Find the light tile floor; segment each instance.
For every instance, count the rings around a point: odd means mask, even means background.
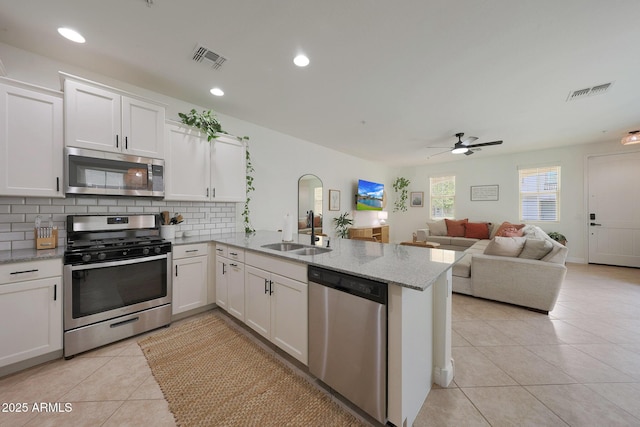
[[[414,426],[598,426],[640,426],[640,299],[640,270],[607,266],[568,264],[568,272],[555,308],[548,316],[507,305],[456,295],[453,299],[453,355],[455,362],[455,378],[449,388],[433,388],[416,419]]]
[[[453,354],[455,361],[455,378],[449,388],[433,387],[413,426],[545,426],[636,426],[640,425],[640,285],[640,270],[602,266],[570,264],[557,306],[548,316],[511,306],[458,295],[453,296]],[[136,342],[139,336],[76,357],[68,361],[58,360],[0,379],[0,404],[28,402],[27,412],[0,412],[0,426],[175,426],[174,420]],[[33,403],[61,402],[61,412],[34,412]],[[64,413],[64,403],[70,403],[72,410]]]

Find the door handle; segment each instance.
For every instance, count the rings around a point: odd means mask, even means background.
[[[590,226],[602,226],[602,224],[592,222],[591,221]]]

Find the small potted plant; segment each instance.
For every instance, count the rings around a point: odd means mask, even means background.
[[[347,217],[351,214],[349,212],[345,212],[337,217],[333,218],[334,225],[338,236],[342,238],[348,238],[348,230],[349,226],[353,224],[353,219]]]
[[[566,237],[562,234],[554,231],[555,232],[549,232],[548,234],[550,238],[560,243],[561,244],[566,246],[567,241]]]

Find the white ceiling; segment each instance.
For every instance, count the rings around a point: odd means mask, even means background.
[[[429,160],[429,156],[444,151],[425,147],[454,145],[456,131],[479,137],[477,143],[504,139],[504,145],[483,148],[474,158],[565,145],[614,141],[640,126],[640,26],[636,25],[640,10],[639,0],[385,0],[154,0],[149,8],[146,0],[0,0],[0,42],[59,60],[319,144],[361,157],[394,165],[411,165],[468,158],[445,153]],[[218,71],[192,61],[191,53],[198,42],[228,59]],[[567,102],[569,92],[613,81],[607,93]],[[58,26],[74,27],[88,39],[84,46],[69,42],[56,35]],[[306,69],[295,67],[291,61],[298,52],[306,53],[312,62]],[[214,85],[223,88],[225,96],[217,99],[208,93]]]

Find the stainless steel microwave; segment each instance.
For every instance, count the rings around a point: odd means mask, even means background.
[[[65,171],[66,193],[75,194],[106,195],[164,197],[164,160],[107,152],[69,147],[65,151],[66,170]]]

